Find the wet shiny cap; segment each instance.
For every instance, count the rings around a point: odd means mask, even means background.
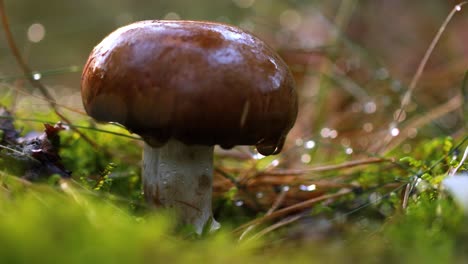
[[[295,121],[297,114],[297,95],[293,78],[287,66],[275,52],[258,38],[235,27],[223,24],[195,21],[142,21],[119,28],[108,36],[92,50],[82,75],[81,90],[84,106],[88,114],[98,121],[118,122],[140,136],[151,146],[157,147],[174,138],[186,144],[214,145],[218,144],[224,148],[230,148],[236,145],[256,145],[258,151],[264,155],[276,154],[281,151],[285,138]]]

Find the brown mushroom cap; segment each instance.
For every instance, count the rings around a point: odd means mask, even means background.
[[[286,135],[294,124],[297,114],[297,96],[292,76],[283,60],[263,42],[254,36],[235,27],[217,23],[193,21],[142,21],[119,28],[108,36],[92,50],[83,72],[81,85],[82,99],[87,113],[98,121],[117,122],[143,137],[148,144],[157,147],[174,138],[186,144],[220,145],[226,149],[236,145],[256,145],[259,152],[265,155],[278,153],[281,149]]]

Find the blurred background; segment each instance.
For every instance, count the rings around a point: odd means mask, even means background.
[[[68,1],[58,0],[16,0],[5,2],[11,27],[18,46],[38,79],[44,83],[60,104],[82,111],[79,92],[81,69],[93,47],[108,34],[117,28],[135,21],[150,19],[210,20],[236,25],[258,36],[278,51],[290,66],[296,78],[301,103],[298,121],[289,138],[287,149],[292,149],[289,160],[296,165],[328,161],[328,155],[311,156],[309,152],[317,143],[331,143],[346,155],[355,155],[382,152],[381,138],[389,135],[403,138],[394,147],[402,147],[408,154],[411,150],[410,140],[422,135],[425,139],[440,135],[458,135],[464,132],[463,113],[458,110],[462,100],[450,102],[459,94],[463,76],[468,67],[468,11],[463,10],[454,16],[433,53],[409,105],[400,117],[401,122],[429,116],[429,121],[396,130],[394,120],[402,98],[424,54],[440,26],[458,1],[437,0],[423,1],[384,0],[377,1],[337,0],[225,0],[209,1],[93,0]],[[25,113],[49,110],[45,102],[28,96],[37,93],[24,79],[5,41],[4,34],[0,34],[0,81],[4,84],[0,88],[0,98],[23,91],[16,96],[12,106]],[[328,154],[336,156],[331,149]],[[439,112],[431,111],[442,107]]]

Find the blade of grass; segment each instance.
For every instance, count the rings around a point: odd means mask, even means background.
[[[423,57],[417,69],[415,74],[412,79],[408,88],[401,101],[400,107],[397,111],[399,112],[395,116],[391,126],[396,127],[403,121],[401,118],[407,107],[411,101],[411,97],[422,75],[426,65],[432,53],[440,39],[448,24],[456,13],[460,11],[464,5],[468,3],[468,1],[465,1],[458,4],[453,8],[444,21],[430,44]],[[382,146],[378,152],[379,153],[383,153],[394,138],[389,132],[384,139]]]

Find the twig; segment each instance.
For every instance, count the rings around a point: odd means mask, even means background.
[[[276,200],[274,202],[271,208],[267,211],[266,215],[271,215],[281,204],[283,202],[289,189],[283,188],[282,189]],[[250,226],[240,235],[239,240],[240,241],[252,230],[258,225],[256,224]]]
[[[298,175],[301,175],[313,172],[321,172],[349,168],[364,165],[376,163],[389,162],[394,162],[394,159],[382,158],[369,158],[367,159],[357,160],[346,162],[339,164],[319,166],[317,167],[305,169],[287,169],[283,170],[263,171],[259,172],[256,176],[262,176],[266,175],[273,176]]]
[[[220,175],[228,180],[233,184],[239,189],[239,183],[236,178],[217,167],[215,167],[214,171],[220,174]]]
[[[300,219],[304,214],[302,213],[295,215],[284,219],[264,229],[252,236],[249,240],[252,240],[257,239],[262,236],[279,228],[292,223]]]
[[[334,199],[348,194],[352,192],[352,189],[344,189],[336,193],[325,195],[304,201],[282,209],[272,213],[270,215],[266,215],[260,218],[255,219],[247,223],[242,225],[234,230],[234,233],[237,233],[246,228],[252,225],[257,225],[269,220],[271,220],[288,214],[294,212],[308,208],[313,205],[319,202],[330,199]]]
[[[52,95],[48,91],[44,85],[38,80],[34,79],[30,68],[23,58],[15,42],[12,34],[10,28],[8,19],[5,8],[4,1],[0,0],[0,13],[2,25],[4,30],[9,47],[18,64],[29,82],[33,85],[32,86],[38,89],[44,97],[48,99],[47,101],[57,116],[61,118],[65,123],[71,124],[70,120],[58,111],[56,102]],[[97,150],[99,150],[98,145],[92,140],[76,128],[72,128],[76,133],[93,147]]]

